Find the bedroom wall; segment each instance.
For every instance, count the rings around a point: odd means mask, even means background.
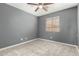
[[[39,23],[38,22],[39,26],[38,24],[39,27],[39,33],[38,37],[51,40],[65,43],[72,44],[76,45],[77,43],[77,7],[75,7],[67,9],[57,12],[46,15],[38,17],[39,21],[38,19]],[[45,30],[45,26],[46,18],[52,17],[56,17],[54,16],[59,16],[60,18],[60,32],[56,32],[56,33],[53,32],[49,33],[51,32],[46,32]]]
[[[78,20],[77,23],[78,25],[78,34],[77,32],[78,36],[78,41],[77,42],[79,47],[79,3],[78,5],[78,10],[77,8],[78,12],[78,15],[77,13],[78,17],[77,16]]]
[[[6,4],[0,3],[0,48],[6,47],[12,45],[19,43],[24,42],[28,40],[30,40],[37,37],[37,17],[34,16],[30,14],[16,8],[8,5]],[[20,39],[22,38],[25,40]]]

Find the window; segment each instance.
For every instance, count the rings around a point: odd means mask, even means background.
[[[51,32],[60,32],[60,27],[59,20],[59,16],[55,16],[57,17],[47,18],[46,21],[46,31]]]

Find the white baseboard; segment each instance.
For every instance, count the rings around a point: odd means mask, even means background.
[[[60,42],[49,40],[48,39],[36,38],[37,39],[28,40],[28,41],[17,44],[11,46],[5,47],[0,49],[0,51],[7,49],[14,47],[27,43],[31,42],[38,39],[41,40],[52,42],[54,42],[66,45],[75,47],[77,50],[79,54],[79,47],[76,45],[69,44]]]
[[[20,43],[13,45],[6,47],[0,49],[0,51],[11,48],[17,46],[27,43],[31,42],[38,39],[38,38],[30,40],[29,40],[25,42]]]
[[[54,41],[46,39],[38,38],[41,40],[43,40],[51,42],[56,42],[57,43],[66,45],[74,47],[78,50],[76,51],[79,51],[79,49],[77,45],[74,45],[65,43]]]
[[[46,39],[44,39],[38,38],[41,40],[49,41],[50,42],[54,42],[66,45],[75,47],[76,45],[69,44],[60,42],[55,41]]]

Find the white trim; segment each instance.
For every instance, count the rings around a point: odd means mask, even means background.
[[[28,41],[17,44],[11,46],[5,47],[0,49],[0,51],[7,49],[14,47],[27,43],[31,42],[38,39],[51,42],[54,42],[66,45],[71,46],[76,48],[79,54],[79,49],[77,45],[73,45],[65,43],[54,41],[46,39],[38,38],[35,39],[29,40]]]
[[[74,45],[65,43],[54,41],[46,39],[38,38],[41,40],[43,40],[51,42],[56,42],[57,43],[66,45],[76,47],[78,45]]]
[[[28,41],[17,44],[6,47],[0,49],[0,51],[7,49],[14,47],[27,43],[31,42],[38,39],[37,37],[36,39],[28,40]]]
[[[75,47],[79,54],[79,49],[77,45],[74,45],[65,43],[54,41],[46,39],[38,38],[41,40],[52,42],[56,42],[57,43],[66,45],[70,46]]]

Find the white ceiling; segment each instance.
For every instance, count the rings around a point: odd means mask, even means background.
[[[58,11],[62,10],[76,6],[77,6],[77,3],[56,3],[49,5],[48,6],[48,11],[47,12],[42,9],[40,9],[36,12],[34,11],[36,8],[36,6],[32,6],[25,3],[8,3],[8,5],[10,5],[22,10],[31,14],[35,15],[36,16],[40,16],[44,15]]]

